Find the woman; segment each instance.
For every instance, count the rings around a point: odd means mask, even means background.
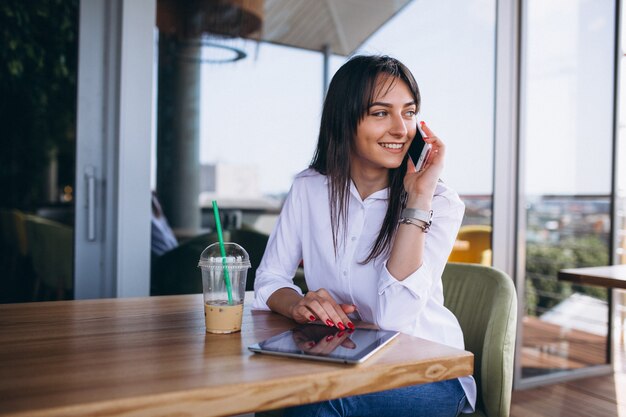
[[[353,318],[375,323],[382,329],[395,330],[463,349],[463,336],[456,318],[444,307],[441,276],[463,216],[464,207],[457,194],[439,181],[445,157],[445,145],[422,121],[426,142],[432,145],[432,152],[423,167],[418,173],[406,153],[416,133],[420,98],[418,87],[410,71],[396,59],[384,56],[355,56],[341,67],[331,81],[324,105],[317,148],[310,168],[298,174],[288,195],[257,272],[255,283],[255,308],[273,310],[300,323],[320,321],[341,330],[354,328]],[[473,379],[466,378],[397,389],[292,408],[286,414],[296,416],[457,416],[461,410],[472,411],[477,391]],[[293,282],[293,276],[302,259],[309,291],[305,296]]]

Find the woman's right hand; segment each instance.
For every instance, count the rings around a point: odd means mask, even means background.
[[[432,146],[431,151],[422,168],[420,171],[416,171],[412,161],[408,157],[407,164],[407,172],[404,179],[404,184],[405,190],[408,194],[409,201],[407,203],[407,207],[416,208],[426,208],[418,201],[419,199],[426,200],[426,206],[430,207],[431,201],[433,196],[444,165],[445,149],[445,145],[441,139],[423,122],[420,123],[425,134],[424,141]]]
[[[305,296],[291,306],[290,311],[291,316],[297,323],[305,323],[319,320],[329,326],[336,327],[340,330],[349,329],[354,329],[354,325],[347,315],[356,311],[356,307],[351,304],[338,304],[326,290],[322,289],[307,292]]]

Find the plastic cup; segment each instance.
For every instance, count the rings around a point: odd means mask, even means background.
[[[202,276],[204,307],[206,330],[209,333],[225,334],[241,331],[247,272],[251,265],[248,254],[239,244],[227,242],[224,245],[226,257],[222,257],[219,243],[213,243],[202,252],[198,265],[201,270]],[[227,287],[227,277],[230,283]]]

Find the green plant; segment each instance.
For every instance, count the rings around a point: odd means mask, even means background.
[[[51,152],[55,152],[60,160],[59,182],[63,184],[74,184],[76,97],[77,39],[78,23],[78,0],[34,0],[25,2],[20,0],[4,0],[0,6],[0,34],[1,38],[0,57],[0,118],[2,129],[0,137],[0,190],[0,205],[28,209],[44,200],[44,181]]]
[[[604,241],[595,236],[586,236],[567,238],[555,245],[531,243],[527,244],[526,267],[526,311],[528,315],[539,315],[544,311],[549,309],[574,292],[583,293],[604,300],[608,299],[606,289],[589,286],[574,285],[556,280],[559,269],[591,266],[604,265],[608,264],[608,246]]]

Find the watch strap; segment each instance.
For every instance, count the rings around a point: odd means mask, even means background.
[[[419,220],[428,224],[432,224],[433,210],[426,211],[428,210],[423,210],[410,208],[406,208],[402,210],[401,215],[402,218],[407,218]]]

